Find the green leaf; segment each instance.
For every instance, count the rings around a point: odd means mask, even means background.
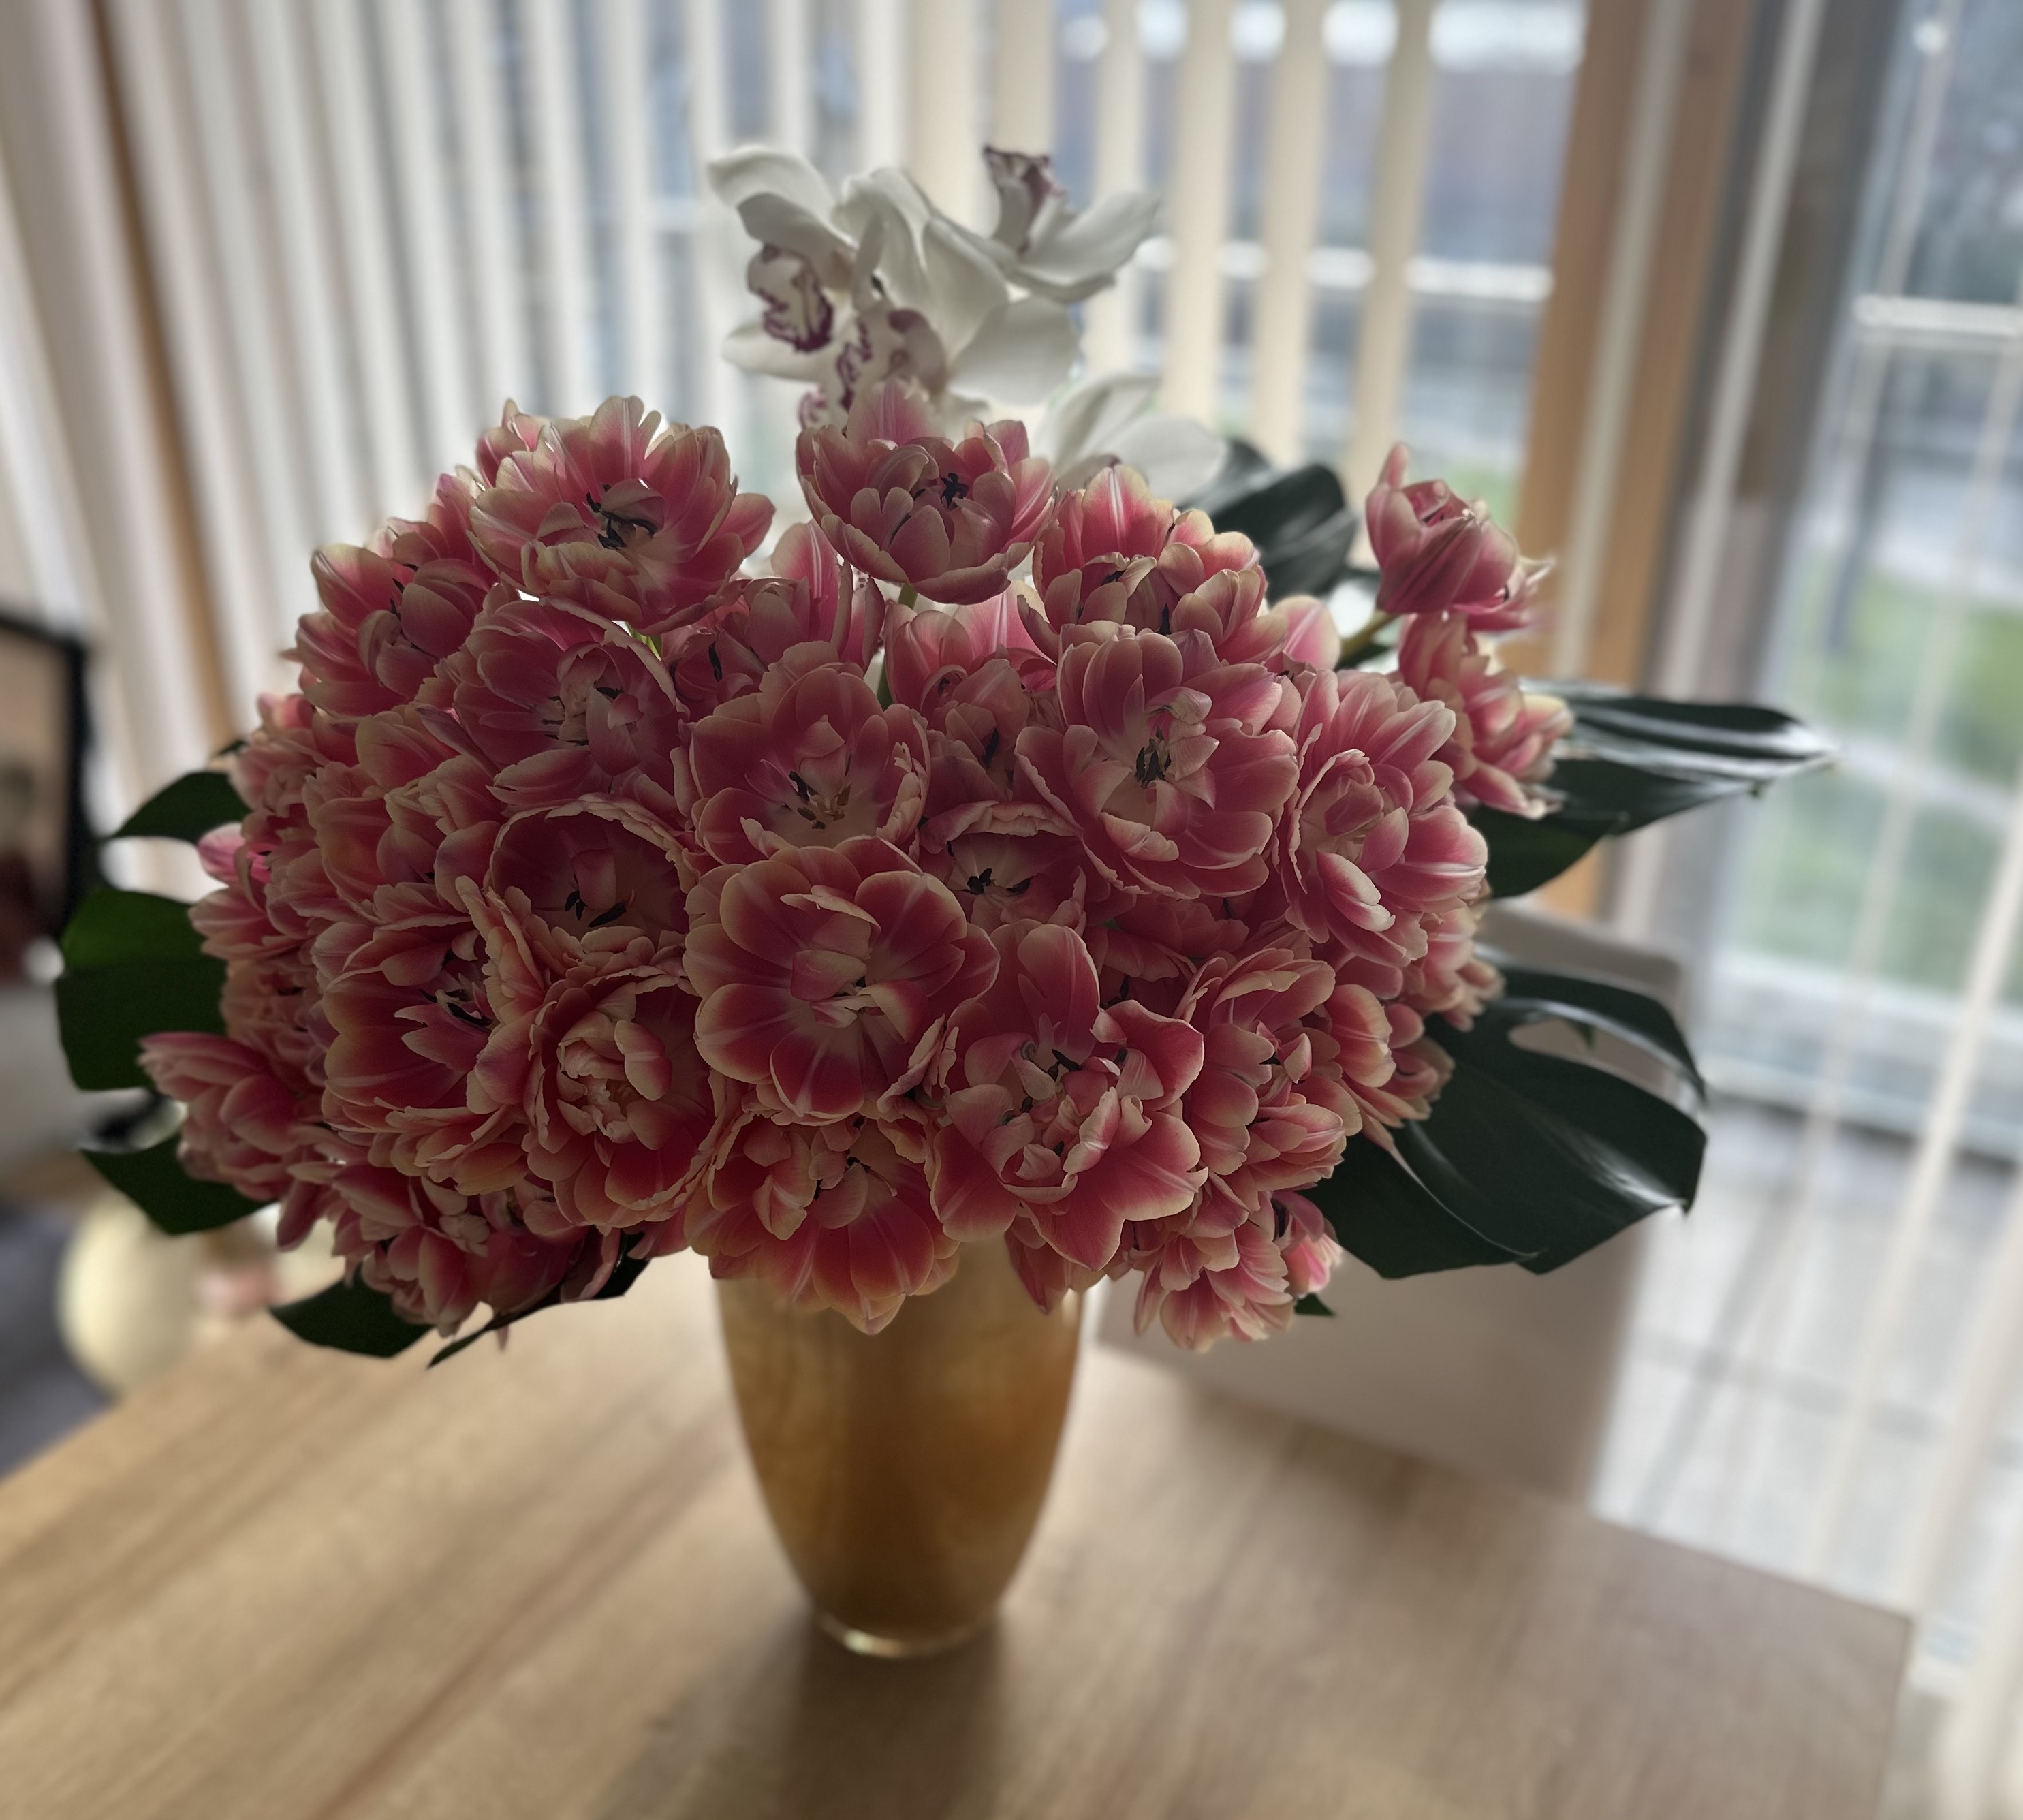
[[[200,937],[188,920],[188,907],[171,898],[102,887],[89,896],[64,933],[61,945],[66,968],[54,985],[60,1033],[73,1080],[80,1088],[93,1091],[148,1086],[136,1058],[141,1038],[162,1032],[223,1032],[219,1001],[225,981],[224,963],[202,952]]]
[[[1704,771],[1637,766],[1611,759],[1563,755],[1557,761],[1546,788],[1560,802],[1556,814],[1572,817],[1578,826],[1614,818],[1619,825],[1612,831],[1629,832],[1660,820],[1722,799],[1760,789],[1772,780],[1739,775],[1719,767]]]
[[[247,809],[225,773],[212,771],[190,773],[173,782],[138,808],[110,839],[153,836],[178,839],[193,842],[219,827],[242,821]]]
[[[408,1321],[397,1311],[389,1298],[355,1277],[335,1285],[314,1296],[270,1310],[273,1317],[305,1341],[315,1345],[371,1357],[391,1358],[406,1350],[430,1331],[426,1326]]]
[[[80,1154],[109,1184],[135,1203],[159,1230],[177,1236],[224,1227],[258,1211],[260,1205],[223,1184],[196,1180],[185,1173],[177,1159],[177,1139],[174,1136],[147,1148],[128,1151],[84,1149]]]
[[[1325,594],[1339,581],[1360,524],[1359,514],[1348,505],[1338,476],[1323,464],[1311,464],[1285,473],[1256,473],[1220,481],[1202,501],[1218,530],[1242,532],[1257,543],[1272,599],[1298,594]]]
[[[519,1317],[502,1318],[496,1317],[482,1327],[451,1340],[437,1350],[429,1361],[428,1369],[431,1370],[471,1347],[488,1335],[502,1330]],[[550,1305],[544,1303],[538,1306],[545,1307]]]
[[[1308,1293],[1298,1298],[1293,1303],[1293,1314],[1297,1316],[1334,1317],[1334,1311],[1317,1295]]]
[[[1488,843],[1487,882],[1491,897],[1517,897],[1534,890],[1570,868],[1600,839],[1623,831],[1625,822],[1620,816],[1585,817],[1579,813],[1557,813],[1533,820],[1479,806],[1469,811],[1469,819]]]
[[[164,960],[201,954],[201,938],[188,919],[189,905],[158,894],[103,887],[93,892],[84,901],[62,934],[60,946],[67,967],[85,969],[126,962]]]
[[[1683,701],[1626,695],[1594,683],[1546,685],[1573,710],[1576,729],[1568,746],[1586,755],[1642,769],[1669,770],[1681,777],[1729,777],[1747,788],[1827,765],[1835,755],[1834,743],[1815,729],[1780,711],[1751,704]]]
[[[1228,503],[1240,499],[1268,481],[1277,471],[1271,460],[1252,444],[1241,438],[1229,439],[1224,462],[1213,481],[1202,492],[1181,503],[1186,508],[1202,510],[1220,524],[1220,514]]]
[[[1690,1205],[1696,1193],[1706,1135],[1692,1116],[1620,1077],[1585,1063],[1520,1048],[1493,1025],[1463,1032],[1436,1023],[1428,1032],[1452,1056],[1456,1066],[1427,1120],[1399,1133],[1399,1148],[1419,1177],[1456,1216],[1524,1256],[1526,1268],[1542,1273],[1561,1265],[1661,1207]]]
[[[1623,695],[1591,683],[1546,683],[1535,685],[1567,701],[1575,716],[1575,728],[1561,744],[1546,787],[1556,805],[1543,818],[1528,819],[1478,807],[1469,817],[1490,844],[1489,881],[1494,897],[1520,896],[1564,872],[1600,839],[1633,831],[1659,820],[1747,792],[1830,762],[1835,750],[1824,736],[1780,711],[1746,704],[1680,702]]]
[[[1393,1278],[1481,1265],[1524,1261],[1526,1253],[1490,1237],[1459,1215],[1418,1178],[1399,1157],[1368,1138],[1352,1138],[1341,1162],[1330,1177],[1304,1192],[1327,1217],[1339,1242],[1382,1277]],[[1399,1137],[1417,1128],[1408,1125]]]
[[[1407,1123],[1395,1134],[1396,1153],[1359,1138],[1331,1177],[1308,1192],[1347,1248],[1387,1277],[1510,1261],[1540,1274],[1556,1268],[1661,1207],[1691,1204],[1697,1190],[1706,1138],[1696,1119],[1668,1101],[1591,1063],[1521,1047],[1510,1040],[1519,1029],[1553,1018],[1618,1036],[1663,1061],[1697,1095],[1701,1079],[1684,1036],[1666,1009],[1647,995],[1588,976],[1520,967],[1509,970],[1506,995],[1490,1004],[1465,1032],[1436,1020],[1427,1032],[1453,1059],[1454,1071],[1425,1120]]]
[[[165,1031],[223,1034],[220,999],[226,976],[223,962],[200,955],[170,962],[134,962],[63,974],[55,983],[60,1031],[73,1081],[87,1091],[146,1087],[151,1084],[137,1062],[141,1040]]]
[[[1640,1047],[1677,1071],[1699,1099],[1704,1097],[1706,1086],[1687,1040],[1669,1009],[1652,996],[1597,976],[1506,963],[1489,950],[1503,972],[1506,990],[1477,1018],[1477,1029],[1503,1030],[1551,1019],[1563,1020],[1586,1031],[1604,1030]]]

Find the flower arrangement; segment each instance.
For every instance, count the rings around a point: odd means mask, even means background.
[[[1121,462],[1050,463],[1019,419],[968,417],[955,386],[1107,276],[1143,228],[1114,220],[1099,258],[1031,161],[1002,161],[996,251],[945,232],[883,177],[838,210],[765,190],[749,164],[725,179],[760,234],[761,338],[793,350],[810,386],[796,458],[807,517],[765,549],[774,505],[739,488],[715,429],[666,426],[630,398],[567,422],[507,411],[416,519],[314,559],[320,607],[298,628],[299,693],[269,700],[226,768],[174,785],[120,831],[192,837],[217,889],[188,910],[135,892],[100,892],[67,935],[61,1006],[75,1070],[87,1085],[145,1079],[183,1111],[173,1134],[93,1160],[174,1230],[279,1201],[284,1245],[326,1226],[346,1281],[283,1315],[307,1337],[376,1352],[624,1289],[649,1260],[686,1249],[873,1332],[957,1270],[965,1245],[1003,1244],[1040,1306],[1103,1277],[1136,1277],[1138,1315],[1190,1347],[1273,1333],[1318,1301],[1344,1244],[1390,1273],[1505,1259],[1547,1269],[1693,1187],[1699,1127],[1675,1105],[1506,1040],[1547,1016],[1626,1033],[1693,1077],[1682,1039],[1659,1007],[1602,983],[1499,970],[1477,946],[1478,914],[1500,859],[1531,875],[1648,814],[1620,779],[1659,777],[1670,808],[1813,760],[1781,718],[1655,724],[1639,704],[1531,691],[1496,662],[1491,641],[1529,622],[1541,573],[1480,509],[1392,460],[1366,504],[1381,629],[1343,652],[1323,600],[1274,588],[1271,543],[1172,504]],[[957,337],[887,287],[895,247],[924,275],[968,257],[974,321]],[[1279,481],[1232,499],[1238,519]]]

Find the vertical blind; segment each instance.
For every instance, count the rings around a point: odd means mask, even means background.
[[[286,680],[274,652],[309,595],[305,552],[415,510],[429,475],[462,459],[507,397],[546,414],[586,410],[608,391],[635,392],[671,416],[722,424],[748,484],[778,489],[788,477],[792,396],[726,367],[716,353],[724,333],[747,312],[741,270],[750,252],[702,175],[733,144],[759,137],[812,158],[832,179],[896,159],[946,206],[981,210],[985,142],[1056,148],[1062,173],[1088,196],[1156,182],[1169,198],[1165,229],[1116,291],[1087,307],[1092,368],[1163,371],[1167,404],[1251,434],[1275,456],[1343,459],[1352,486],[1371,478],[1406,413],[1414,313],[1443,305],[1516,323],[1516,364],[1549,285],[1544,233],[1527,258],[1436,256],[1421,232],[1440,42],[1464,72],[1487,38],[1491,57],[1513,55],[1556,83],[1533,209],[1548,226],[1557,181],[1554,107],[1579,57],[1577,9],[1449,5],[1429,0],[108,0],[108,25],[231,700]],[[1323,196],[1341,159],[1343,86],[1367,70],[1368,216],[1344,245]],[[1353,393],[1317,403],[1316,372],[1354,373]],[[1498,53],[1503,14],[1537,16]]]

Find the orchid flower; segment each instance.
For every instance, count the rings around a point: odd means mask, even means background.
[[[863,387],[885,380],[908,380],[921,389],[945,429],[986,414],[986,400],[1025,404],[1048,398],[1067,379],[1080,352],[1079,332],[1067,307],[1109,286],[1153,228],[1158,200],[1151,192],[1129,192],[1081,214],[1068,206],[1045,159],[997,151],[986,154],[999,198],[999,221],[990,236],[963,226],[936,208],[905,174],[887,168],[851,181],[839,197],[814,167],[792,154],[748,148],[711,165],[712,186],[759,244],[746,276],[763,309],[726,340],[726,357],[746,370],[807,382],[800,414],[806,427],[840,426]]]

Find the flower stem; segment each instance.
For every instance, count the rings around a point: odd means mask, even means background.
[[[1384,629],[1394,623],[1398,616],[1376,612],[1356,632],[1344,638],[1340,645],[1337,668],[1351,667],[1374,646]]]
[[[911,609],[917,604],[918,596],[916,588],[911,584],[902,585],[897,598],[897,605]]]

